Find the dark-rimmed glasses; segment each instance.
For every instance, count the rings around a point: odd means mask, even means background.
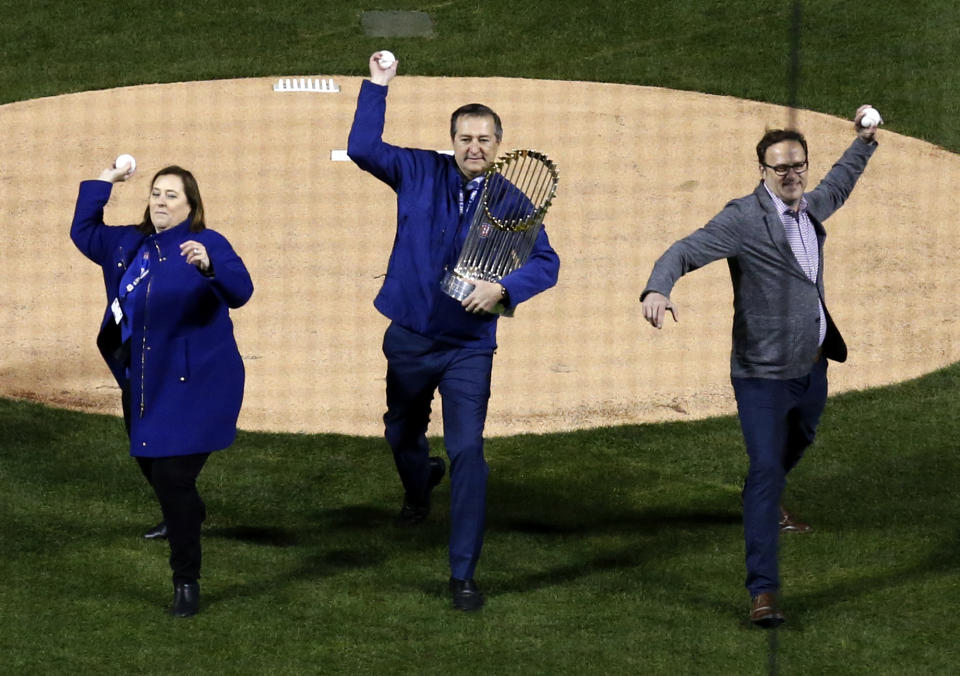
[[[777,176],[782,177],[786,176],[790,170],[794,170],[799,176],[808,170],[808,161],[798,162],[800,163],[776,165],[769,165],[765,163],[760,163],[765,167],[771,169]]]

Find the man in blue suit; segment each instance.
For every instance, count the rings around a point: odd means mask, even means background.
[[[485,601],[473,578],[483,542],[488,468],[483,455],[483,433],[488,403],[499,306],[511,308],[556,284],[560,262],[541,229],[528,262],[496,283],[473,279],[474,289],[461,303],[443,293],[440,284],[446,270],[454,266],[467,235],[486,170],[496,159],[502,136],[501,120],[494,111],[478,103],[460,107],[450,118],[454,156],[386,144],[382,139],[388,84],[396,74],[397,60],[383,68],[378,51],[369,58],[370,79],[363,81],[348,144],[348,154],[358,166],[389,185],[397,194],[397,232],[382,287],[374,306],[391,321],[382,344],[387,359],[385,431],[405,493],[399,523],[413,526],[428,517],[431,492],[446,474],[443,458],[430,456],[426,435],[434,392],[439,391],[442,400],[444,441],[451,465],[450,591],[454,607],[467,612],[480,609]]]
[[[777,601],[779,586],[777,552],[779,532],[810,530],[782,509],[780,500],[788,475],[812,441],[827,398],[827,358],[843,363],[848,350],[827,309],[823,283],[823,245],[826,234],[822,223],[844,203],[876,148],[876,124],[865,127],[860,124],[867,106],[860,106],[854,118],[857,138],[814,190],[805,193],[808,165],[807,144],[801,133],[791,130],[769,130],[756,146],[761,182],[751,195],[734,200],[702,228],[673,244],[658,260],[640,298],[645,319],[659,329],[668,310],[677,321],[677,310],[668,296],[679,277],[717,259],[727,258],[734,290],[733,348],[731,355],[731,376],[750,465],[743,490],[744,530],[746,545],[747,588],[751,596],[750,621],[761,627],[776,627],[785,620]]]

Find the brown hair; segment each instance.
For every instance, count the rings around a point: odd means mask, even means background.
[[[189,228],[191,232],[199,232],[205,229],[204,210],[202,200],[196,179],[191,172],[176,165],[171,165],[160,170],[156,173],[151,181],[151,191],[159,176],[174,175],[180,177],[184,186],[184,193],[191,208],[190,215],[190,224]],[[138,225],[138,229],[145,234],[153,234],[156,230],[150,216],[149,203],[145,210],[143,221]]]
[[[490,117],[493,119],[495,128],[495,136],[498,143],[502,141],[503,130],[501,120],[498,114],[488,107],[482,104],[476,103],[472,103],[463,105],[452,113],[450,123],[450,131],[451,139],[455,138],[458,119],[461,117]]]
[[[786,130],[782,129],[775,129],[767,131],[761,139],[756,148],[759,164],[765,165],[765,153],[768,148],[773,145],[785,141],[795,141],[800,143],[804,151],[805,159],[809,159],[808,156],[807,143],[804,136],[798,131],[790,129]]]

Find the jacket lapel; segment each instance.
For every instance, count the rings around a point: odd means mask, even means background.
[[[804,279],[808,279],[797,259],[786,237],[783,224],[777,212],[774,204],[762,182],[754,192],[764,212],[764,221],[770,238],[788,266],[794,273]]]
[[[819,262],[817,274],[817,283],[818,289],[823,289],[824,252],[824,245],[827,234],[824,228],[818,219],[808,212],[808,214],[815,230],[817,239]]]

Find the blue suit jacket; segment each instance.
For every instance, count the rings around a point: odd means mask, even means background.
[[[463,180],[453,157],[432,151],[398,147],[382,142],[388,88],[365,79],[361,87],[355,116],[348,143],[348,154],[358,166],[388,184],[397,193],[397,230],[383,285],[374,303],[380,312],[403,327],[436,340],[457,345],[492,348],[496,347],[495,332],[498,315],[478,315],[467,312],[459,303],[442,292],[439,286],[446,266],[454,267],[457,253],[465,240],[476,201],[461,219],[459,212],[460,191]],[[545,230],[541,229],[530,258],[525,264],[501,280],[514,306],[553,286],[558,278],[559,258],[551,247]]]
[[[676,281],[684,274],[721,258],[727,258],[734,290],[733,348],[731,355],[731,373],[733,377],[754,377],[784,379],[800,377],[810,372],[818,348],[819,334],[819,315],[818,300],[823,302],[828,325],[823,350],[826,357],[843,362],[847,355],[846,345],[827,311],[823,283],[825,229],[821,224],[845,202],[877,145],[856,139],[815,189],[806,194],[810,216],[817,233],[820,262],[817,280],[812,282],[799,265],[786,238],[783,225],[766,189],[762,184],[750,195],[732,201],[705,226],[672,245],[656,263],[641,298],[654,290],[668,297]]]
[[[102,268],[107,300],[96,344],[119,385],[124,386],[128,373],[131,398],[131,456],[156,457],[210,452],[228,447],[235,437],[244,384],[244,368],[233,335],[229,309],[242,306],[252,295],[253,285],[244,264],[224,237],[211,229],[191,234],[188,221],[157,234],[144,235],[134,226],[107,227],[103,222],[103,210],[112,189],[110,182],[95,180],[81,183],[70,236],[80,251]],[[120,330],[110,309],[125,270],[145,242],[153,256],[143,292],[137,295],[133,333],[127,347],[121,346]],[[191,238],[206,246],[215,274],[208,278],[180,255],[179,244]]]

